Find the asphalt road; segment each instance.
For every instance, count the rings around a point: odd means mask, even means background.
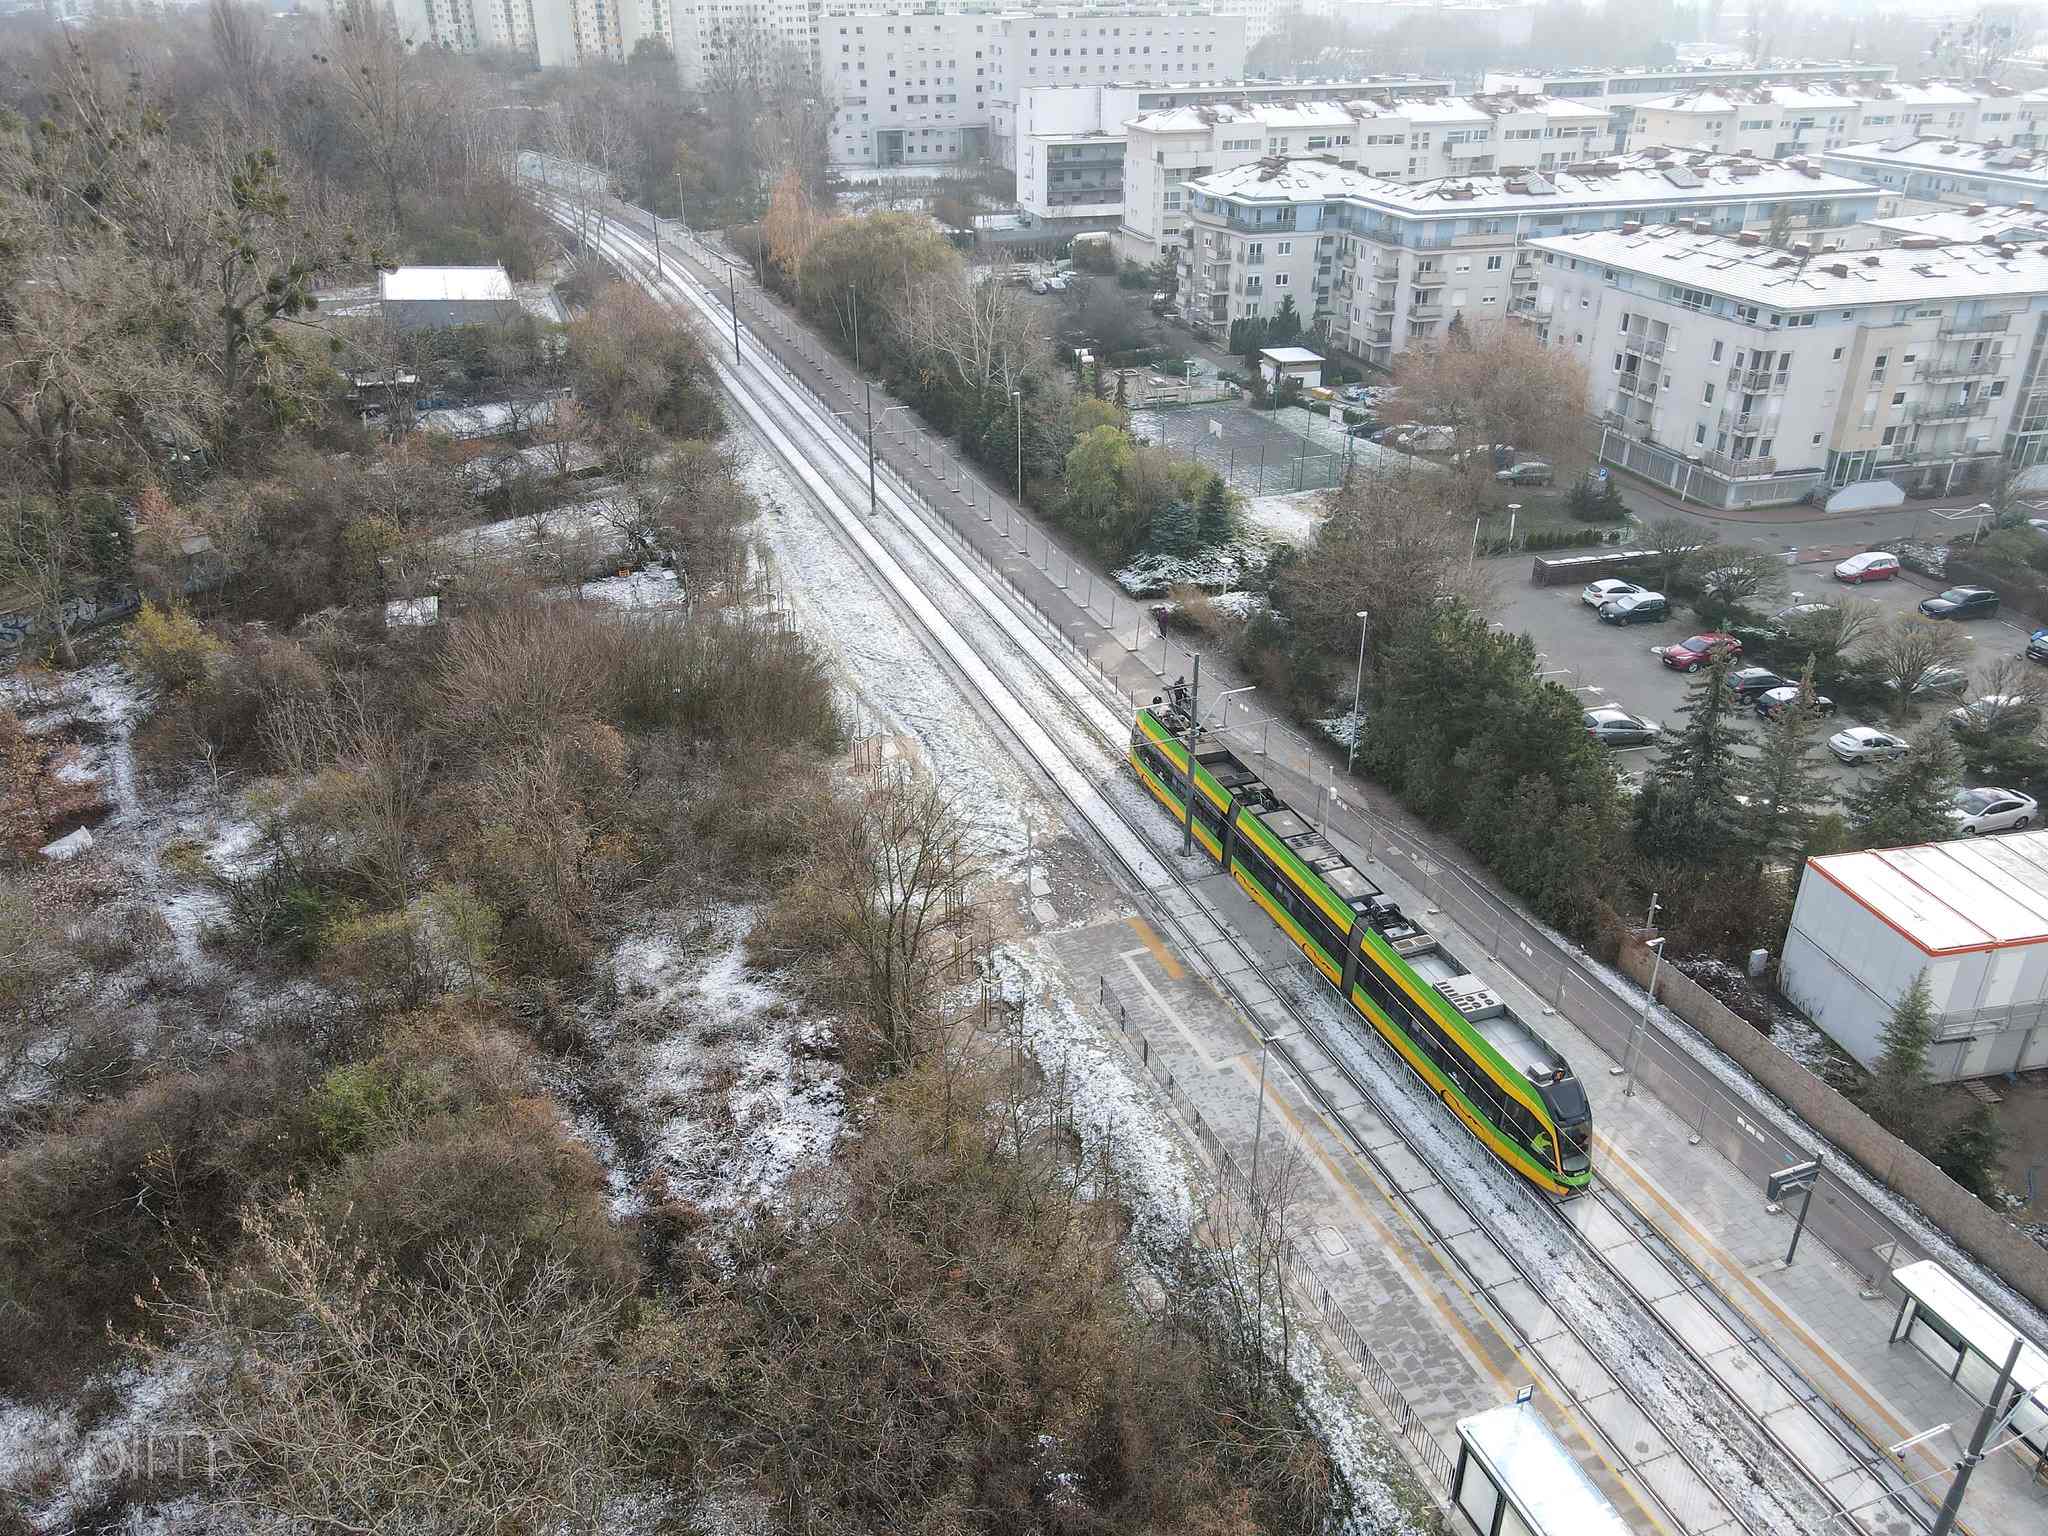
[[[1663,665],[1655,650],[1698,632],[1702,627],[1690,613],[1664,622],[1621,627],[1602,624],[1580,597],[1580,587],[1537,587],[1528,580],[1528,557],[1497,561],[1502,599],[1497,620],[1504,628],[1529,634],[1538,646],[1542,674],[1576,692],[1589,708],[1611,703],[1674,728],[1680,725],[1691,679]],[[1829,565],[1800,565],[1789,571],[1787,600],[1835,601],[1852,595],[1874,602],[1887,615],[1913,611],[1919,600],[1938,588],[1912,576],[1850,588],[1833,580]],[[1972,643],[1968,664],[1975,685],[1996,661],[2023,652],[2028,632],[2002,617],[1959,625]],[[1615,755],[1625,774],[1638,779],[1649,763],[1650,748],[1618,749]],[[1824,752],[1820,758],[1829,780],[1844,788],[1872,770],[1844,767]],[[1858,719],[1838,712],[1827,724],[1830,733],[1852,723],[1885,727],[1894,722]],[[1922,723],[1953,705],[1945,700],[1922,705],[1912,725]],[[1971,697],[1986,690],[1973,685]]]

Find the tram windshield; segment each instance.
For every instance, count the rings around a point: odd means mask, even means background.
[[[1561,1172],[1583,1173],[1590,1166],[1589,1147],[1591,1133],[1589,1104],[1582,1086],[1576,1078],[1562,1077],[1544,1087],[1545,1098],[1558,1129]]]

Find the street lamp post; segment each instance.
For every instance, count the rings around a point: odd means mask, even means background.
[[[1021,511],[1023,503],[1022,460],[1021,390],[1012,390],[1011,395],[1016,404],[1015,430],[1016,434],[1016,504]]]
[[[728,262],[729,292],[729,304],[731,309],[733,324],[733,343],[735,351],[735,363],[737,368],[740,361],[740,326],[736,292],[736,268]]]
[[[1654,953],[1653,970],[1644,1004],[1630,1039],[1625,1066],[1626,1079],[1623,1097],[1632,1099],[1641,1037],[1647,1028],[1649,1011],[1655,999],[1657,985],[1666,938],[1661,936],[1648,942]]]
[[[1519,503],[1509,503],[1508,508],[1510,519],[1507,537],[1507,542],[1510,549],[1513,547],[1520,505]]]
[[[649,211],[653,224],[653,243],[658,283],[663,280],[662,256],[660,234],[660,220],[659,215]]]
[[[1354,772],[1359,726],[1359,714],[1362,698],[1362,675],[1366,647],[1368,610],[1359,610],[1357,616],[1361,622],[1361,635],[1354,691],[1354,701],[1350,724],[1350,740],[1347,761],[1347,774]]]

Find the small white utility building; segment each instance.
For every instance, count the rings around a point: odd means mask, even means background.
[[[1797,895],[1780,971],[1780,988],[1831,1037],[1866,1066],[1875,1064],[1893,1008],[1922,969],[1928,974],[1935,1038],[1927,1066],[1936,1081],[1953,1081],[2048,1066],[2048,830],[1810,858]]]
[[[404,266],[379,274],[379,300],[386,326],[396,330],[490,324],[512,317],[517,308],[511,282],[503,267]]]
[[[1324,358],[1305,348],[1288,346],[1261,349],[1259,367],[1269,388],[1277,388],[1281,381],[1287,379],[1298,379],[1305,389],[1320,386]]]

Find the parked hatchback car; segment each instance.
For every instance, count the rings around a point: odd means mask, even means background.
[[[1909,743],[1895,735],[1866,726],[1851,726],[1831,736],[1827,744],[1829,750],[1838,760],[1849,765],[1878,761],[1890,761],[1902,757],[1910,750]]]
[[[1769,669],[1761,667],[1748,667],[1731,671],[1727,676],[1726,684],[1731,694],[1741,702],[1752,703],[1771,690],[1788,687],[1787,680]]]
[[[1916,698],[1942,695],[1959,696],[1967,690],[1969,679],[1967,671],[1959,667],[1946,665],[1928,667],[1911,689],[1911,696]],[[1895,679],[1886,678],[1884,682],[1886,687],[1895,691],[1898,685]]]
[[[1801,691],[1797,685],[1787,684],[1766,690],[1755,698],[1755,709],[1760,718],[1773,718],[1796,701]],[[1833,714],[1836,706],[1830,697],[1815,694],[1814,699],[1815,713],[1823,717]]]
[[[1602,622],[1620,625],[1660,621],[1669,617],[1669,605],[1662,593],[1639,591],[1603,604],[1597,613]]]
[[[1881,551],[1873,551],[1859,554],[1842,561],[1833,568],[1837,579],[1849,584],[1894,579],[1902,569],[1897,555]]]
[[[1630,713],[1617,707],[1608,706],[1585,711],[1582,718],[1589,736],[1605,746],[1635,746],[1655,741],[1663,730],[1658,723]]]
[[[1550,464],[1540,461],[1530,460],[1513,464],[1495,472],[1496,482],[1517,485],[1550,486],[1554,481],[1554,469]]]
[[[1918,610],[1929,618],[1958,620],[1991,616],[1999,610],[1999,596],[1994,590],[1977,587],[1954,587],[1919,603]]]
[[[1957,789],[1949,814],[1961,835],[1974,835],[2004,831],[2020,831],[2030,825],[2038,810],[2037,802],[2030,797],[2003,788],[1983,787]]]
[[[2048,628],[2033,630],[2025,649],[2025,653],[2029,660],[2048,663]]]
[[[1724,653],[1733,659],[1742,655],[1742,643],[1734,637],[1717,631],[1694,635],[1665,648],[1659,655],[1665,666],[1688,673],[1695,672],[1709,663],[1715,653]]]
[[[1597,610],[1608,602],[1647,590],[1639,585],[1622,579],[1609,578],[1593,581],[1581,590],[1581,601]]]

